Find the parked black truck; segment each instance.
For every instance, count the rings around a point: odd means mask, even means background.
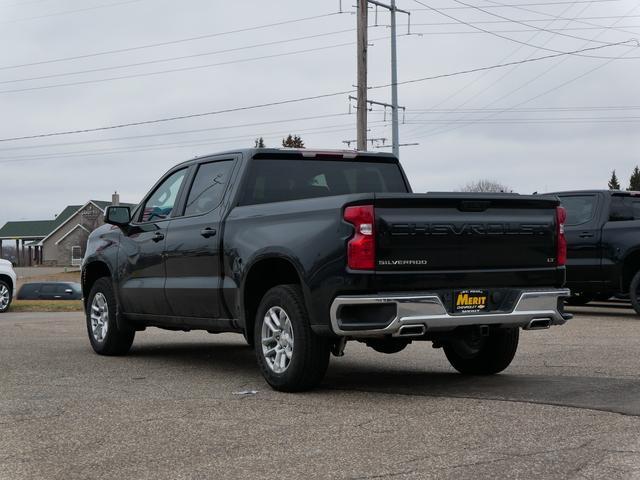
[[[629,192],[605,190],[586,190],[561,192],[557,193],[567,213],[565,229],[568,246],[567,275],[567,286],[573,291],[568,303],[575,305],[582,305],[594,300],[605,300],[615,295],[629,295],[635,310],[640,313],[638,290],[640,286],[640,192]]]
[[[538,329],[565,323],[571,316],[563,312],[565,271],[564,212],[556,197],[478,194],[413,194],[398,160],[389,154],[278,149],[255,149],[234,151],[190,160],[171,169],[132,212],[120,205],[107,208],[106,225],[91,233],[82,269],[82,279],[89,337],[95,352],[109,356],[128,352],[136,332],[152,326],[174,330],[242,333],[254,348],[261,371],[272,388],[289,391],[311,388],[323,378],[331,353],[342,355],[346,340],[360,340],[379,352],[395,353],[413,341],[426,340],[443,349],[451,365],[464,374],[494,374],[506,368],[515,356],[520,329]]]

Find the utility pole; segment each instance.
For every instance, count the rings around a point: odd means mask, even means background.
[[[357,25],[357,95],[357,149],[365,151],[367,147],[367,60],[368,38],[368,0],[358,0]]]
[[[357,98],[357,148],[365,151],[367,142],[366,134],[367,130],[367,113],[366,108],[368,103],[367,96],[367,50],[368,4],[389,10],[391,18],[391,79],[392,99],[391,103],[392,117],[392,150],[395,156],[399,156],[400,141],[399,136],[399,114],[397,81],[397,34],[396,13],[400,12],[409,16],[408,29],[410,33],[410,12],[396,8],[396,0],[390,0],[390,6],[377,0],[358,0],[358,22],[357,26],[358,36],[358,75]]]
[[[399,136],[398,103],[397,69],[397,50],[396,27],[396,0],[391,0],[391,7],[390,11],[391,21],[391,81],[392,97],[391,101],[392,107],[392,153],[399,159]]]

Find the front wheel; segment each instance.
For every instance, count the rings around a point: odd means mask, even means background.
[[[328,338],[319,337],[312,331],[301,288],[296,285],[280,285],[269,290],[262,299],[255,321],[254,338],[256,357],[263,376],[269,385],[276,390],[290,392],[307,390],[316,386],[323,378],[329,363],[330,345]]]
[[[482,336],[473,332],[451,341],[444,346],[444,352],[451,365],[462,374],[473,375],[491,375],[501,372],[509,366],[516,354],[519,338],[519,328],[505,328],[491,331],[489,336]]]
[[[123,355],[128,352],[133,342],[135,334],[135,330],[123,330],[118,327],[116,319],[117,305],[110,278],[103,277],[98,279],[93,286],[89,295],[86,306],[86,320],[89,339],[95,352],[102,355]]]

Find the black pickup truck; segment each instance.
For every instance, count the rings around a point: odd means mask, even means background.
[[[615,295],[629,295],[635,310],[640,314],[640,307],[638,291],[640,287],[640,192],[629,192],[604,190],[563,191],[557,194],[568,214],[565,227],[568,246],[567,275],[567,286],[573,291],[568,303],[575,305],[582,305],[594,300],[605,300]]]
[[[427,340],[442,348],[453,367],[465,374],[494,374],[506,368],[515,356],[520,329],[540,329],[563,324],[571,317],[563,312],[565,271],[564,212],[556,197],[474,194],[413,194],[399,161],[391,155],[353,152],[276,149],[253,149],[227,152],[187,161],[171,169],[132,212],[125,206],[108,206],[105,224],[91,234],[81,272],[89,338],[96,353],[108,355],[125,354],[130,348],[136,332],[151,326],[174,330],[242,333],[255,350],[258,364],[267,382],[275,389],[290,391],[309,389],[322,380],[331,354],[342,355],[347,340],[358,340],[383,353],[395,353],[413,341]]]

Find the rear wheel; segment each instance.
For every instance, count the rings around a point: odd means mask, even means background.
[[[492,330],[489,336],[482,336],[473,330],[460,337],[453,340],[444,345],[444,352],[451,365],[462,374],[475,375],[491,375],[501,372],[509,366],[516,354],[519,338],[519,328],[505,328]]]
[[[12,291],[10,286],[4,281],[0,281],[0,313],[3,313],[7,311],[12,301]]]
[[[330,343],[328,339],[315,335],[311,328],[301,289],[296,285],[280,285],[269,290],[263,298],[257,312],[254,333],[255,350],[258,363],[265,380],[276,390],[291,392],[307,390],[316,386],[323,378],[329,363]]]
[[[111,280],[104,276],[96,281],[92,288],[87,301],[86,314],[86,320],[89,339],[95,352],[102,355],[123,355],[128,352],[133,342],[135,334],[134,330],[123,330],[118,327],[116,319],[117,305]]]
[[[640,270],[634,276],[631,282],[630,287],[629,296],[633,307],[636,313],[640,314]]]

